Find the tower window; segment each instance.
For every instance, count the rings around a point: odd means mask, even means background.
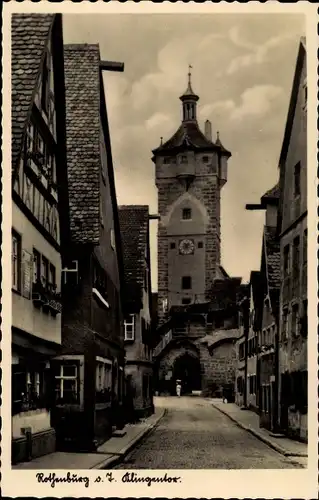
[[[200,241],[198,243],[198,248],[203,248],[203,243],[204,242]]]
[[[187,163],[187,157],[188,156],[184,155],[180,157],[180,162],[183,164]]]
[[[182,279],[182,289],[186,290],[187,289],[191,289],[192,287],[192,280],[190,276],[183,276]]]
[[[203,156],[203,161],[204,163],[208,163],[209,161],[209,157],[207,156]]]
[[[176,247],[176,243],[175,242],[171,242],[170,245],[170,249],[175,249]]]
[[[191,299],[189,298],[182,298],[182,305],[189,305],[191,303]]]
[[[164,160],[164,164],[169,164],[170,162],[170,158],[169,157],[165,157]]]
[[[183,220],[190,220],[192,215],[191,210],[190,208],[184,208],[182,212],[182,216]]]

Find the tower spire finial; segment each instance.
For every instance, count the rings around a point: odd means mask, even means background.
[[[188,86],[191,87],[191,69],[193,69],[192,65],[189,64],[188,66],[189,70],[188,75]]]

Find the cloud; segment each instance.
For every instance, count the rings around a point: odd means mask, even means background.
[[[119,204],[134,203],[150,204],[153,213],[157,211],[157,192],[155,184],[155,167],[151,160],[153,149],[159,146],[161,135],[166,141],[180,125],[181,105],[178,98],[186,88],[188,64],[193,65],[192,78],[193,88],[199,95],[198,113],[201,127],[206,118],[212,121],[213,137],[220,129],[222,142],[232,153],[229,163],[228,182],[222,192],[222,263],[231,274],[249,278],[250,269],[258,269],[260,265],[260,245],[264,214],[251,214],[245,210],[245,203],[259,200],[261,195],[276,182],[278,174],[277,166],[296,59],[296,47],[304,27],[303,17],[264,15],[184,15],[122,15],[68,16],[63,18],[65,43],[100,43],[101,59],[123,61],[126,65],[124,74],[104,72],[105,88],[118,200]],[[157,286],[156,247],[156,224],[154,221],[151,245],[153,288]],[[232,250],[235,246],[244,258],[239,260]],[[266,154],[260,155],[262,149]]]
[[[167,125],[171,118],[166,114],[159,112],[155,112],[145,123],[146,129],[151,130],[166,127],[167,130],[167,126]]]
[[[231,75],[242,69],[250,66],[264,63],[267,59],[270,53],[270,52],[284,44],[294,37],[290,34],[285,34],[272,37],[263,44],[261,45],[254,45],[244,42],[239,36],[239,30],[235,29],[230,30],[230,39],[236,46],[250,50],[252,52],[238,56],[232,60],[226,70],[226,74]]]
[[[242,38],[241,37],[239,27],[235,26],[229,30],[228,35],[232,43],[238,47],[254,51],[255,49],[256,51],[256,45],[248,42]]]
[[[228,121],[239,121],[244,118],[251,117],[260,117],[268,113],[271,108],[274,101],[282,95],[283,91],[281,87],[273,85],[257,85],[247,89],[240,95],[240,102],[237,106],[234,100],[228,99],[214,102],[214,103],[203,106],[200,110],[200,117],[205,118],[209,116],[228,118]]]
[[[247,89],[242,93],[240,105],[232,110],[230,117],[231,120],[236,120],[238,121],[248,116],[253,117],[259,117],[264,115],[271,109],[273,101],[279,97],[283,93],[283,88],[273,85],[257,85]]]
[[[204,118],[210,115],[216,111],[217,113],[215,114],[222,114],[225,112],[235,110],[236,106],[233,100],[227,99],[229,100],[223,100],[202,106],[199,111],[199,115]]]

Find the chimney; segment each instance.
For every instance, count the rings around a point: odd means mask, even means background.
[[[205,125],[205,136],[207,140],[212,141],[212,126],[210,121],[208,120],[206,120]]]

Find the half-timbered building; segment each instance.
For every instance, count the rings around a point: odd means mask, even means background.
[[[45,454],[55,449],[55,434],[50,421],[50,359],[58,353],[61,346],[61,299],[60,295],[61,251],[68,238],[68,209],[65,134],[65,110],[62,23],[62,15],[14,15],[12,17],[12,236],[12,461],[16,462]],[[63,210],[63,218],[59,217]]]

